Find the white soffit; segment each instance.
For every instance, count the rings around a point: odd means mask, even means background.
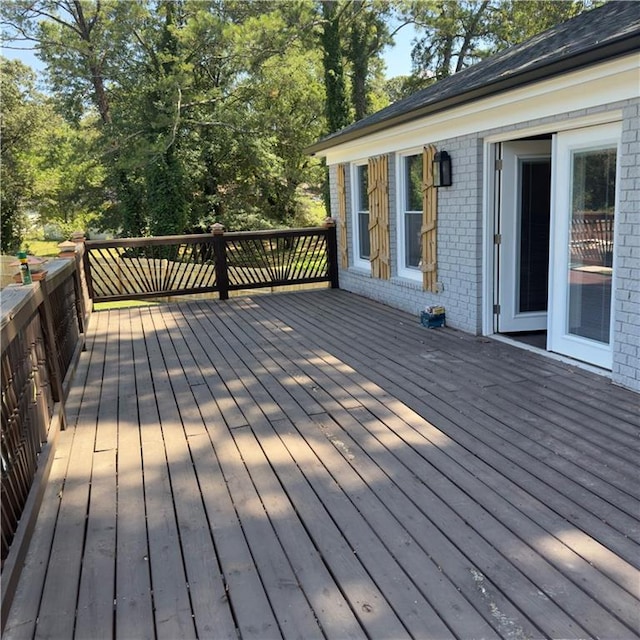
[[[577,72],[564,74],[555,78],[532,84],[453,108],[340,145],[317,154],[326,156],[328,165],[352,161],[385,153],[391,153],[438,141],[495,129],[523,124],[534,120],[615,103],[624,100],[636,98],[640,95],[640,53],[624,57]],[[571,125],[568,121],[563,123],[563,129]],[[547,131],[555,130],[552,125],[547,125]]]

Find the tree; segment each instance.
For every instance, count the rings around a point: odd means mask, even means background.
[[[391,43],[387,22],[390,12],[389,3],[372,0],[351,0],[345,7],[343,18],[347,32],[345,50],[345,55],[351,74],[351,102],[356,122],[372,112],[372,102],[373,80],[380,86],[382,79],[380,60],[380,54],[384,47]]]
[[[490,0],[444,0],[440,3],[429,0],[419,0],[411,5],[410,16],[418,29],[424,32],[412,51],[414,74],[441,79],[479,60],[488,51],[481,48],[490,36],[489,19],[492,8]]]
[[[35,134],[44,121],[42,96],[35,93],[35,74],[27,67],[21,63],[0,58],[0,93],[2,97],[2,110],[0,116],[0,136],[2,143],[0,155],[1,248],[4,253],[14,253],[21,245],[28,203],[34,179],[28,157],[33,144]]]
[[[47,117],[34,135],[31,150],[27,157],[33,176],[33,182],[28,207],[42,225],[53,224],[66,237],[78,229],[85,229],[99,219],[100,214],[108,205],[106,198],[104,166],[97,160],[94,152],[98,139],[94,121],[97,116],[84,118],[77,126],[71,125],[55,112],[51,104],[47,103],[43,115]]]
[[[420,34],[412,52],[413,76],[418,87],[428,85],[434,78],[439,80],[463,69],[500,50],[523,41],[539,32],[568,19],[587,9],[602,3],[592,0],[533,0],[526,2],[515,0],[416,0],[402,7],[402,16],[406,21],[414,23]]]
[[[290,223],[302,209],[303,194],[312,192],[318,181],[318,162],[307,158],[301,150],[325,131],[320,59],[314,47],[318,17],[312,2],[296,0],[248,3],[237,0],[163,0],[153,5],[143,0],[124,3],[111,0],[19,0],[1,12],[16,37],[28,37],[37,43],[41,59],[46,61],[50,86],[59,108],[72,127],[91,121],[95,129],[94,160],[104,167],[105,201],[112,203],[105,211],[104,221],[130,235],[153,233],[180,233],[186,229],[205,228],[219,218],[240,226]],[[97,118],[86,118],[93,110]]]
[[[326,95],[326,113],[328,132],[331,133],[342,129],[351,122],[344,73],[343,49],[340,34],[338,3],[333,0],[321,0],[323,24],[322,23],[321,41],[323,56],[324,72]]]

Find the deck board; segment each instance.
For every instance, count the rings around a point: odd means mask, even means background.
[[[612,385],[605,377],[506,344],[448,329],[426,330],[411,316],[346,292],[326,290],[215,301],[198,301],[95,313],[69,400],[71,423],[61,437],[42,508],[3,637],[14,638],[332,638],[598,638],[640,638],[640,506],[636,458],[640,432],[639,395]]]
[[[372,390],[374,395],[367,394],[364,390],[366,379],[361,382],[363,391],[359,393],[363,405],[370,407],[378,421],[384,421],[387,427],[397,433],[417,451],[421,449],[420,437],[416,437],[409,422],[415,422],[415,416],[404,407],[398,407],[395,411],[388,409],[393,403],[391,399],[385,396],[385,392],[382,388]],[[481,533],[493,546],[510,545],[516,546],[519,542],[510,539],[508,530],[500,528],[480,511],[475,503],[458,494],[456,486],[451,482],[446,498],[446,502],[457,502],[462,505],[462,511],[475,511],[477,523],[485,523]],[[540,572],[542,580],[546,579],[546,573],[553,572],[540,560],[531,560],[531,553],[523,547],[518,561],[522,564],[536,565],[536,570]],[[570,621],[566,626],[555,629],[552,635],[557,637],[577,632]],[[430,443],[436,445],[429,458],[435,467],[439,469],[438,455],[433,456],[433,451],[439,452],[437,440],[442,440],[441,434],[436,434],[436,440]],[[433,473],[426,472],[425,484],[431,485]],[[416,456],[411,465],[415,474],[420,461]],[[335,384],[348,384],[341,373]],[[320,350],[312,350],[314,354],[307,357],[323,357]],[[354,371],[350,378],[351,386],[354,390],[353,379],[359,377]],[[451,447],[451,442],[441,443],[440,446]],[[307,351],[307,347],[297,347],[298,351]],[[488,511],[495,507],[495,502],[487,507]],[[572,597],[580,598],[581,594],[577,591]],[[532,571],[525,566],[522,573]],[[599,625],[599,620],[595,618],[594,623]],[[425,429],[430,425],[421,425]],[[459,475],[453,474],[459,481]],[[512,550],[512,559],[516,557]],[[382,401],[375,398],[381,396]],[[292,343],[290,348],[296,348]],[[600,613],[606,616],[605,611]],[[444,492],[442,485],[440,489]],[[609,622],[615,626],[614,622]]]
[[[549,478],[549,486],[573,486],[575,481],[580,481],[590,492],[578,491],[571,494],[576,500],[596,501],[601,519],[619,524],[624,535],[633,537],[637,540],[637,506],[634,500],[630,501],[627,492],[637,488],[636,475],[623,487],[623,494],[593,474],[593,459],[588,459],[578,453],[581,443],[573,437],[568,439],[574,445],[569,451],[571,456],[557,455],[562,453],[551,440],[551,445],[541,449],[542,436],[546,431],[536,432],[536,427],[543,426],[542,422],[526,410],[514,409],[514,400],[501,402],[494,396],[487,399],[465,389],[449,395],[440,389],[434,390],[428,377],[419,368],[413,368],[405,361],[404,365],[385,361],[386,376],[376,370],[377,360],[370,358],[371,350],[382,349],[375,340],[368,344],[350,349],[358,367],[368,369],[368,375],[385,387],[399,376],[403,385],[394,387],[396,396],[408,404],[417,408],[423,416],[436,415],[440,421],[445,417],[448,429],[472,451],[476,450],[478,437],[487,440],[494,431],[498,437],[490,440],[501,457],[507,445],[512,442],[530,459],[517,470],[526,469],[530,465],[537,465],[543,479]],[[340,337],[334,343],[338,349],[348,349],[349,341]],[[622,459],[613,465],[613,471],[619,467],[628,472],[628,467]],[[620,511],[620,507],[629,502],[630,517]],[[532,449],[537,450],[539,456],[533,457],[528,454]],[[546,467],[550,467],[562,475],[550,473]],[[593,495],[594,491],[605,499],[599,500]],[[461,413],[467,416],[469,420],[460,420]],[[561,438],[568,438],[556,428]],[[576,458],[579,464],[574,464],[570,458]],[[575,421],[578,426],[582,423],[581,419]]]

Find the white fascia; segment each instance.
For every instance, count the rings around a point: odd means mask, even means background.
[[[500,128],[519,125],[534,120],[584,109],[589,109],[638,97],[638,86],[640,71],[640,52],[582,70],[568,73],[440,112],[348,142],[326,150],[318,154],[325,156],[329,165],[344,162],[349,162],[386,153],[398,152],[438,141]]]

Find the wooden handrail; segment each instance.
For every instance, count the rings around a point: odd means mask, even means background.
[[[84,332],[88,318],[76,295],[79,259],[74,258],[49,261],[45,280],[29,285],[11,285],[3,290],[0,302],[0,328],[2,377],[2,486],[1,490],[2,512],[2,629],[8,613],[49,474],[58,432],[66,425],[65,402],[72,374],[84,343]]]
[[[177,235],[160,237],[85,241],[85,270],[91,298],[97,302],[216,292],[225,300],[233,290],[327,282],[334,288],[338,287],[338,275],[336,229],[332,219],[327,220],[324,227],[225,233],[220,225],[212,234]]]

